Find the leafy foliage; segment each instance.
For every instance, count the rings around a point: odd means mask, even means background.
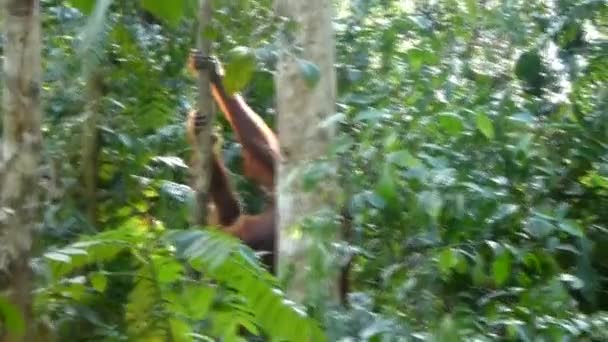
[[[46,133],[52,190],[56,197],[50,197],[44,223],[44,254],[34,262],[40,280],[36,297],[36,310],[58,339],[165,340],[184,341],[220,338],[231,341],[240,339],[242,331],[275,339],[283,337],[298,341],[311,336],[316,340],[324,340],[319,326],[292,303],[287,302],[276,288],[276,281],[259,266],[253,253],[225,236],[210,232],[193,233],[185,231],[192,192],[187,185],[188,179],[183,121],[192,101],[192,81],[184,74],[184,62],[195,37],[190,31],[192,20],[164,1],[114,2],[104,14],[105,20],[94,22],[60,1],[47,1],[45,45],[50,68],[46,82],[49,111]],[[79,177],[79,133],[85,86],[84,69],[92,67],[102,68],[105,75],[105,95],[100,107],[103,119],[100,125],[100,145],[98,159],[98,221],[96,225],[84,218]],[[230,73],[237,76],[236,88],[241,89],[254,73],[255,54],[248,52],[234,58]],[[95,2],[73,1],[72,6],[92,14]],[[102,38],[91,40],[81,34],[84,26],[86,32],[103,32]],[[83,45],[94,60],[80,60]],[[238,75],[238,69],[249,67],[249,75]],[[180,255],[176,254],[175,240],[181,243]],[[238,256],[244,253],[248,255],[245,264]],[[193,1],[183,1],[185,7],[195,5]],[[161,26],[158,18],[172,25]],[[165,230],[169,224],[175,231]],[[226,45],[226,51],[235,46]]]
[[[608,8],[603,0],[548,1],[336,1],[336,29],[340,111],[324,124],[340,124],[332,151],[341,164],[341,178],[354,231],[346,253],[356,253],[352,269],[353,287],[349,307],[324,312],[328,340],[563,340],[606,340],[608,328],[608,247],[608,72]],[[113,1],[91,41],[82,34],[96,1],[44,1],[46,149],[50,179],[40,258],[35,263],[40,279],[36,292],[37,311],[51,322],[59,338],[201,340],[208,338],[236,339],[241,328],[255,335],[300,340],[308,332],[319,341],[317,324],[302,314],[300,308],[284,300],[274,279],[260,269],[249,249],[216,232],[186,230],[190,196],[182,120],[193,102],[193,84],[184,71],[184,60],[194,40],[195,1]],[[274,43],[281,31],[268,0],[215,2],[213,27],[207,33],[215,42],[215,51],[225,62],[230,90],[241,91],[255,110],[272,124],[274,87],[272,73],[277,51]],[[105,69],[107,82],[100,126],[98,224],[89,223],[82,211],[78,164],[85,82],[83,69],[92,65]],[[250,213],[261,209],[259,193],[235,173],[232,177]],[[231,170],[240,170],[239,150],[225,121],[220,122],[226,142],[224,158]],[[313,189],[327,171],[322,163],[309,166],[306,182]],[[302,75],[312,87],[321,75],[314,64],[301,60]],[[336,250],[319,245],[329,259]],[[332,212],[317,221],[335,221]],[[87,336],[73,336],[75,325]],[[324,232],[327,225],[319,224],[315,232]]]
[[[269,286],[269,284],[277,285],[275,281],[260,267],[251,251],[241,245],[239,241],[232,238],[228,239],[221,235],[207,231],[187,231],[178,233],[173,237],[177,242],[178,250],[182,251],[183,257],[189,259],[195,269],[217,281],[225,284],[235,290],[245,299],[246,311],[251,312],[262,328],[272,336],[282,340],[295,341],[319,341],[325,339],[314,321],[306,317],[305,313],[296,307],[295,303],[288,301],[283,297],[281,292]]]
[[[258,263],[254,254],[235,239],[213,231],[183,231],[162,233],[162,229],[155,228],[140,220],[131,220],[122,227],[82,239],[65,247],[47,252],[38,262],[40,271],[48,276],[47,285],[41,288],[37,298],[40,310],[51,316],[61,315],[67,307],[86,313],[86,321],[94,327],[98,337],[117,335],[119,331],[109,330],[112,326],[102,322],[96,313],[78,306],[91,305],[109,294],[113,282],[112,277],[120,277],[126,270],[115,272],[96,268],[95,265],[108,264],[122,257],[129,261],[128,278],[133,280],[125,301],[124,313],[125,337],[138,340],[187,340],[194,334],[201,336],[209,334],[231,340],[238,337],[242,326],[254,335],[260,334],[257,325],[270,337],[294,341],[323,340],[323,335],[318,326],[292,303],[286,300],[280,291],[273,289],[277,282]],[[181,260],[185,259],[192,268],[202,273],[202,278],[197,277]],[[124,324],[116,316],[114,324]],[[226,286],[223,291],[218,285]]]
[[[375,322],[351,330],[349,336],[371,340],[368,329],[374,329],[374,336],[405,336],[443,340],[484,339],[588,338],[594,334],[589,313],[606,314],[606,268],[599,263],[606,243],[606,197],[591,189],[584,177],[604,163],[608,145],[605,133],[597,130],[605,121],[606,96],[579,92],[590,85],[588,78],[600,69],[588,68],[605,52],[606,32],[597,26],[606,21],[606,5],[596,1],[554,2],[550,10],[537,2],[498,5],[476,2],[441,2],[402,7],[395,2],[353,3],[340,22],[339,40],[345,136],[340,142],[348,172],[342,178],[354,192],[350,204],[362,253],[356,268],[359,289],[375,304],[384,323],[400,316],[401,332],[378,329]],[[588,24],[584,34],[577,33],[580,21]],[[379,26],[369,27],[366,22],[384,22]],[[582,114],[581,106],[590,106]],[[592,30],[598,34],[590,40]]]

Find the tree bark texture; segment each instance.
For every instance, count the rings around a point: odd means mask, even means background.
[[[193,188],[195,195],[195,203],[192,214],[192,223],[196,225],[205,225],[207,219],[208,199],[209,185],[211,176],[212,130],[215,114],[215,109],[213,99],[211,93],[209,71],[201,70],[198,76],[198,93],[197,109],[204,118],[206,118],[206,123],[196,138],[196,146],[193,146],[192,166]],[[203,33],[206,27],[211,24],[212,14],[211,0],[199,0],[199,28],[197,32],[197,47],[205,56],[209,56],[211,52],[211,41],[203,37]]]
[[[4,18],[3,22],[5,39],[3,108],[4,112],[3,123],[2,159],[0,163],[0,293],[20,310],[24,316],[26,327],[25,334],[20,336],[17,332],[0,331],[0,341],[33,341],[34,325],[32,314],[32,272],[29,262],[34,230],[40,219],[39,176],[41,147],[41,108],[40,104],[41,74],[41,37],[39,0],[4,0]]]
[[[278,166],[278,182],[277,186],[278,200],[278,258],[279,272],[284,273],[289,267],[297,269],[287,285],[289,296],[298,301],[303,301],[309,283],[312,260],[309,251],[312,242],[302,234],[297,232],[297,224],[301,219],[326,207],[335,208],[336,179],[328,179],[320,185],[319,191],[304,192],[298,174],[304,166],[312,161],[326,156],[333,128],[329,127],[322,128],[321,123],[335,112],[336,93],[335,48],[332,24],[332,0],[276,0],[276,13],[296,23],[294,36],[284,39],[275,78],[277,92],[278,130],[283,159]],[[320,78],[316,84],[311,86],[304,77],[302,70],[302,60],[316,64],[320,72]],[[329,286],[328,293],[336,298],[337,288],[333,280],[326,279]],[[301,48],[301,52],[296,52],[296,47]]]

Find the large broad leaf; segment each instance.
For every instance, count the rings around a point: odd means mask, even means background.
[[[575,21],[571,21],[564,25],[557,37],[557,40],[561,48],[567,48],[565,49],[580,47],[585,43],[585,33],[583,27],[579,22]]]
[[[5,328],[5,330],[16,336],[21,336],[24,334],[26,326],[25,321],[21,312],[18,308],[8,301],[4,296],[0,296],[0,317]]]
[[[242,47],[237,47],[231,50],[228,55],[228,61],[225,68],[225,73],[224,82],[227,92],[231,94],[235,93],[243,89],[251,79],[256,67],[256,61],[254,53],[249,48],[240,46]]]
[[[533,78],[538,77],[538,75],[541,71],[542,67],[542,60],[540,55],[537,50],[532,50],[522,54],[519,58],[515,67],[515,73],[518,78],[522,80],[530,80]]]
[[[376,186],[376,192],[385,202],[387,204],[392,207],[396,207],[398,200],[398,196],[396,177],[395,173],[393,169],[389,163],[385,163],[383,167],[381,175],[379,180]]]
[[[164,0],[140,0],[142,7],[157,17],[164,20],[171,25],[177,25],[182,17],[184,13],[184,0],[174,0],[170,1]]]
[[[492,264],[492,273],[495,283],[499,286],[503,285],[509,277],[511,272],[511,257],[508,252],[504,252],[496,258]]]
[[[108,280],[105,274],[101,272],[97,272],[92,274],[91,274],[89,278],[92,287],[97,291],[103,293],[105,290],[107,286]]]
[[[531,95],[540,95],[542,91],[542,88],[545,84],[544,66],[540,54],[537,50],[530,50],[530,51],[523,53],[518,60],[515,67],[515,73],[518,78],[523,81],[526,89]]]
[[[494,126],[490,118],[486,115],[482,113],[478,113],[476,117],[476,123],[477,127],[482,134],[487,138],[491,140],[494,139],[495,134],[494,127]]]
[[[450,248],[445,248],[447,249],[442,250],[439,255],[438,262],[439,269],[442,275],[447,276],[449,275],[451,270],[458,264],[458,258],[456,253]]]
[[[69,2],[72,6],[76,8],[82,12],[87,15],[91,14],[95,6],[96,0],[70,0]]]
[[[418,200],[420,205],[429,216],[435,220],[437,220],[443,208],[443,200],[439,192],[435,191],[422,191],[418,196]]]
[[[463,131],[464,126],[462,118],[458,115],[454,113],[443,113],[439,115],[439,123],[442,128],[449,134],[454,136],[459,134]]]
[[[192,267],[218,282],[225,284],[239,293],[245,299],[244,304],[255,318],[257,322],[270,336],[271,340],[302,341],[325,341],[326,337],[315,321],[309,317],[294,303],[286,299],[284,294],[276,287],[277,280],[256,262],[253,252],[249,248],[242,246],[238,240],[223,233],[211,230],[174,231],[170,236],[180,256],[189,260]]]
[[[414,47],[407,52],[409,64],[412,71],[417,73],[425,65],[431,64],[435,64],[437,62],[437,58],[434,54],[427,50],[418,49]]]
[[[543,238],[547,236],[555,230],[555,226],[548,220],[541,217],[535,217],[530,218],[526,224],[524,229],[532,236],[536,238]]]

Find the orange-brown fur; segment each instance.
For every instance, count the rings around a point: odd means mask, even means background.
[[[230,95],[226,92],[221,79],[221,68],[216,65],[211,71],[212,92],[215,100],[233,129],[237,138],[242,145],[244,164],[244,174],[254,182],[263,187],[266,191],[273,192],[274,184],[275,164],[280,155],[278,143],[276,136],[264,121],[248,106],[239,94]],[[210,189],[212,204],[209,211],[208,222],[212,224],[216,223],[224,227],[225,231],[239,238],[252,249],[265,253],[262,259],[270,270],[274,272],[275,228],[275,212],[274,201],[271,202],[265,211],[257,215],[251,215],[243,214],[235,208],[237,197],[228,181],[227,171],[219,156],[219,152],[214,150],[212,157],[212,171]],[[189,115],[187,131],[192,143],[196,142],[196,136],[200,119],[195,111]],[[190,64],[192,68],[196,70],[196,62],[191,59]]]
[[[265,211],[257,215],[242,214],[240,210],[235,210],[234,203],[238,203],[236,197],[228,181],[227,171],[219,157],[219,152],[214,151],[213,155],[212,182],[210,189],[213,205],[211,212],[210,223],[217,223],[224,227],[225,231],[240,239],[251,248],[265,253],[262,259],[273,274],[275,270],[275,260],[274,260],[276,237],[275,227],[276,213],[274,198],[275,167],[281,156],[277,137],[259,115],[253,111],[239,94],[228,94],[222,83],[222,70],[218,63],[214,61],[203,66],[195,60],[202,57],[196,51],[190,58],[190,66],[193,71],[204,68],[210,72],[211,86],[213,97],[228,121],[242,146],[244,165],[244,174],[253,181],[272,194],[271,202]],[[340,282],[341,301],[346,304],[346,295],[348,291],[348,272],[350,265],[350,261],[342,271]],[[195,125],[190,125],[188,134],[196,134]],[[350,218],[345,215],[345,226],[350,226]]]

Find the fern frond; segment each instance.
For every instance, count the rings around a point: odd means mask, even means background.
[[[133,218],[125,223],[123,227],[114,230],[110,230],[102,232],[93,236],[87,236],[82,238],[78,241],[64,247],[51,250],[43,254],[41,258],[34,259],[34,262],[40,264],[47,264],[54,279],[58,279],[84,267],[101,262],[109,261],[114,258],[121,252],[127,249],[141,239],[141,235],[146,232],[140,229],[141,225],[137,219]]]
[[[325,341],[326,338],[316,322],[305,314],[294,302],[287,300],[283,292],[278,289],[277,282],[275,278],[260,266],[252,250],[241,244],[239,240],[219,231],[209,230],[191,230],[171,234],[170,238],[176,245],[179,255],[187,259],[194,268],[202,272],[207,276],[234,290],[245,299],[248,311],[254,315],[256,322],[273,340],[302,341]]]

